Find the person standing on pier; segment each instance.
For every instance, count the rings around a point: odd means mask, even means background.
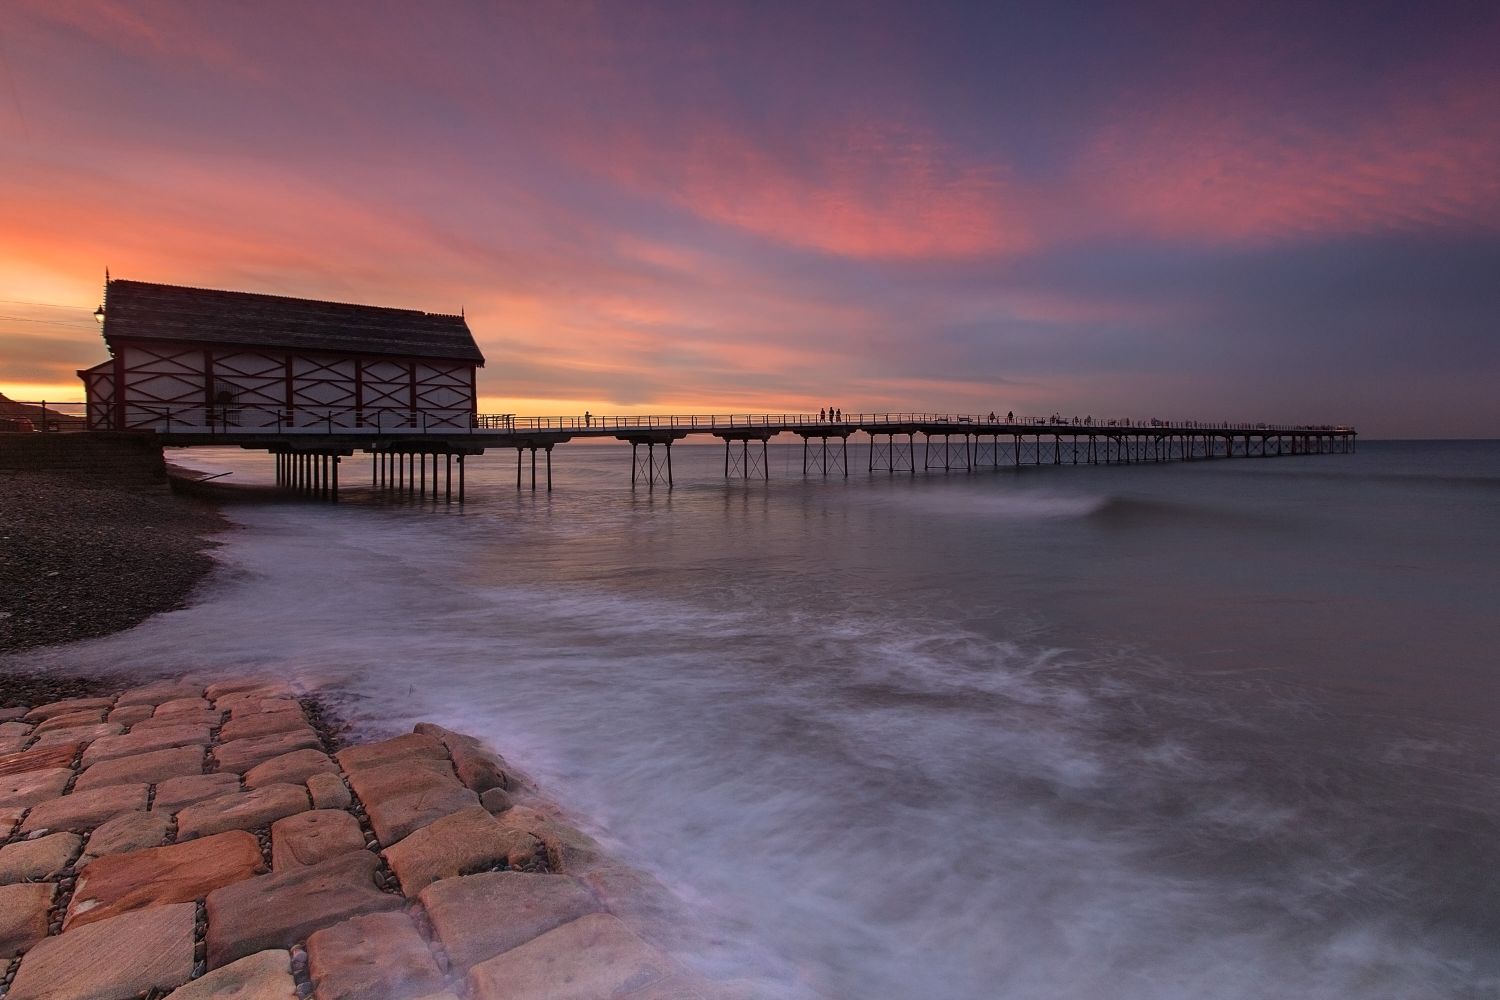
[[[820,408],[819,416],[818,418],[819,422],[825,422],[826,418],[826,411],[822,408]]]

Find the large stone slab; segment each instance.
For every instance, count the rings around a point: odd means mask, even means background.
[[[333,760],[320,750],[304,749],[276,757],[259,764],[244,773],[244,784],[250,789],[273,783],[302,783],[314,774],[325,773],[337,773],[338,769]]]
[[[141,704],[157,705],[179,699],[202,697],[203,687],[195,682],[174,679],[155,682],[132,689],[121,694],[115,704],[122,706]]]
[[[383,847],[392,844],[432,821],[478,803],[477,795],[460,784],[447,758],[410,757],[387,763],[357,763],[352,770],[346,763],[349,783],[365,805],[372,827]]]
[[[193,967],[195,903],[177,903],[128,913],[37,942],[23,959],[6,1000],[128,1000],[147,990],[175,988],[190,979]]]
[[[479,804],[478,796],[471,790],[455,783],[450,786],[439,786],[365,803],[370,824],[382,846],[389,846],[434,821],[443,817]]]
[[[202,774],[206,752],[200,744],[153,751],[102,761],[83,771],[75,785],[75,790],[84,790],[110,785],[141,782],[152,784],[183,776]]]
[[[85,749],[81,764],[86,769],[103,761],[170,748],[194,745],[206,745],[209,741],[209,727],[198,725],[173,725],[158,728],[144,729],[136,727],[129,733],[116,736],[104,736],[97,739]]]
[[[348,770],[348,781],[354,791],[366,805],[390,797],[407,794],[418,789],[441,787],[461,787],[449,761],[444,759],[409,759]]]
[[[195,715],[207,713],[217,715],[210,701],[197,697],[187,697],[168,701],[158,704],[154,710],[153,717],[160,718],[185,715]]]
[[[77,863],[81,868],[102,856],[132,852],[164,845],[172,825],[165,814],[150,812],[128,812],[115,817],[98,826],[89,837],[86,854]]]
[[[291,971],[291,953],[280,949],[263,951],[209,972],[172,992],[165,1000],[297,1000],[296,983]]]
[[[33,806],[22,826],[22,833],[31,833],[39,830],[85,832],[122,813],[146,810],[148,785],[142,784],[109,786],[80,791]]]
[[[80,874],[65,919],[64,930],[141,908],[198,899],[212,891],[265,872],[257,838],[244,831],[232,831],[199,840],[97,858]]]
[[[215,707],[229,712],[231,721],[256,715],[286,712],[293,712],[302,715],[303,711],[299,702],[294,699],[286,697],[273,697],[251,693],[243,696],[235,695],[215,700]]]
[[[16,806],[0,806],[0,839],[8,838],[26,811],[26,807]]]
[[[185,807],[177,813],[179,840],[229,830],[247,830],[269,825],[279,819],[310,808],[310,798],[304,785],[276,784],[244,792],[234,792]]]
[[[448,752],[439,740],[425,734],[413,733],[371,744],[345,748],[337,753],[339,765],[350,774],[365,768],[388,765],[400,761],[414,759],[447,760]]]
[[[62,700],[33,708],[23,717],[34,722],[67,713],[95,709],[108,709],[114,702],[113,698],[79,698]]]
[[[130,734],[136,734],[161,730],[184,726],[194,726],[211,729],[219,725],[222,716],[215,712],[197,712],[195,713],[185,713],[164,717],[152,717],[136,723],[131,727]]]
[[[13,706],[11,707],[0,708],[0,725],[11,723],[24,718],[31,709],[27,706]]]
[[[300,730],[235,740],[221,744],[215,748],[214,754],[221,770],[242,773],[267,760],[302,749],[321,749],[321,740],[311,728],[305,726]]]
[[[456,969],[464,969],[507,951],[564,924],[597,910],[599,905],[587,889],[569,876],[512,872],[492,872],[442,880],[430,885],[419,895],[435,933]]]
[[[512,789],[519,783],[510,773],[509,765],[497,754],[485,747],[478,739],[429,723],[421,723],[414,727],[414,731],[438,739],[448,751],[460,780],[467,786],[481,794],[494,788]]]
[[[35,732],[39,734],[52,731],[58,729],[93,725],[105,721],[106,709],[93,709],[84,711],[66,713],[50,717],[38,724],[35,728]]]
[[[75,834],[62,832],[30,840],[19,841],[0,848],[0,884],[9,884],[26,881],[35,881],[52,878],[78,855],[83,839]]]
[[[146,720],[152,717],[154,710],[151,705],[135,705],[112,709],[106,718],[108,722],[120,724],[129,727]]]
[[[0,806],[28,807],[61,796],[72,774],[71,769],[58,767],[33,770],[11,775],[0,776]]]
[[[27,723],[16,721],[7,721],[5,722],[0,722],[0,736],[7,737],[23,737],[29,734],[35,727]]]
[[[586,872],[606,858],[606,854],[597,842],[572,826],[547,816],[530,807],[514,806],[497,815],[496,819],[503,826],[526,830],[542,841],[546,849],[548,865],[553,871],[576,875]]]
[[[473,1000],[593,1000],[612,997],[631,997],[680,973],[675,962],[630,931],[623,922],[610,914],[596,913],[585,916],[471,968],[469,978]]]
[[[387,1000],[422,997],[442,989],[446,984],[429,948],[407,915],[400,912],[382,912],[359,916],[314,933],[308,940],[309,972],[316,989],[316,1000]]]
[[[209,968],[215,968],[265,948],[290,947],[315,931],[359,914],[401,908],[403,898],[377,889],[374,878],[379,862],[374,854],[360,850],[310,866],[253,878],[210,892],[207,898],[208,925],[207,950]]]
[[[324,773],[311,775],[306,781],[315,808],[327,808],[346,809],[352,804],[352,796],[341,775]]]
[[[49,731],[39,735],[30,749],[70,744],[89,743],[97,739],[123,733],[124,727],[116,723],[101,723],[87,726],[77,726]]]
[[[218,772],[210,774],[196,774],[168,779],[157,784],[152,804],[153,811],[168,813],[175,812],[186,806],[240,790],[240,775],[228,772]]]
[[[438,819],[384,850],[383,854],[398,878],[404,893],[412,897],[433,882],[505,864],[517,869],[531,866],[542,849],[540,841],[527,832],[503,827],[482,807],[471,807]]]
[[[275,821],[271,830],[273,871],[280,872],[296,867],[306,867],[354,851],[364,849],[365,840],[359,824],[352,814],[341,810],[309,810]]]
[[[0,886],[0,960],[7,960],[45,937],[48,932],[48,912],[56,887],[53,882],[21,883]]]
[[[290,691],[284,683],[274,678],[262,676],[248,676],[226,679],[209,684],[205,691],[205,697],[211,700],[216,700],[229,695],[257,691],[274,691],[284,693]]]
[[[82,744],[76,743],[64,743],[38,749],[33,748],[0,756],[0,779],[6,776],[37,770],[55,768],[69,768]],[[0,788],[5,784],[0,780]]]
[[[277,733],[295,731],[307,725],[307,721],[300,707],[296,706],[296,711],[290,710],[248,714],[225,723],[220,733],[220,738],[225,741],[269,735]]]

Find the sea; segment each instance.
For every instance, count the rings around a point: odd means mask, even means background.
[[[372,489],[367,459],[346,459],[339,504],[303,500],[228,504],[216,569],[189,606],[112,637],[33,655],[36,664],[145,673],[234,667],[341,686],[337,707],[358,730],[379,736],[429,719],[486,738],[615,854],[670,886],[701,936],[684,960],[770,997],[1183,1000],[1495,998],[1500,985],[1500,442],[1359,442],[1357,454],[923,473],[893,472],[870,472],[863,445],[850,444],[847,475],[803,475],[801,444],[771,444],[768,479],[725,478],[721,447],[674,447],[673,487],[632,484],[629,446],[570,443],[553,452],[553,490],[516,489],[514,452],[471,460],[464,505]],[[224,449],[175,453],[171,459],[247,484],[271,482],[266,456]]]

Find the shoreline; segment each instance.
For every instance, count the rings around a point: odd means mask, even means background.
[[[215,505],[162,488],[144,491],[45,473],[17,473],[5,479],[6,498],[23,500],[31,514],[5,517],[1,533],[14,539],[35,525],[45,530],[5,560],[7,580],[87,559],[95,572],[74,579],[68,600],[36,600],[0,648],[0,896],[22,928],[0,919],[0,998],[58,1000],[76,995],[36,987],[42,977],[106,974],[71,946],[103,931],[68,937],[84,858],[96,842],[127,847],[96,871],[156,863],[150,882],[197,877],[190,849],[197,836],[172,809],[162,827],[156,801],[170,781],[212,785],[214,808],[243,813],[260,848],[259,863],[237,869],[244,881],[280,889],[275,861],[278,823],[287,842],[321,835],[289,831],[330,811],[302,777],[303,792],[290,791],[300,767],[333,768],[350,799],[342,808],[372,834],[370,808],[391,790],[366,784],[343,762],[372,754],[399,774],[401,787],[421,786],[448,761],[452,776],[437,775],[439,804],[409,832],[397,825],[358,848],[372,857],[374,892],[401,895],[415,935],[382,914],[345,914],[329,927],[362,928],[338,947],[350,963],[379,966],[381,955],[353,943],[369,934],[377,950],[394,933],[409,957],[425,950],[437,958],[442,988],[413,993],[400,985],[412,961],[381,974],[380,1000],[452,1000],[500,995],[475,962],[454,961],[419,886],[407,894],[400,870],[434,872],[433,884],[507,874],[553,878],[537,905],[557,910],[551,926],[511,927],[503,978],[540,977],[536,997],[555,995],[549,980],[562,967],[589,980],[619,964],[604,951],[623,949],[643,988],[607,995],[693,998],[754,995],[745,988],[711,984],[669,955],[691,953],[698,930],[680,916],[680,902],[654,878],[616,862],[520,773],[476,739],[425,722],[406,735],[371,743],[350,738],[350,727],[328,705],[339,698],[338,686],[305,689],[253,674],[224,682],[215,668],[199,674],[164,671],[90,673],[85,663],[54,669],[20,667],[25,653],[126,631],[154,615],[184,607],[216,566],[214,535],[233,526]],[[347,995],[335,973],[326,990],[317,984],[318,962],[308,960],[309,929],[276,939],[286,945],[231,963],[204,958],[213,927],[211,889],[198,894],[191,973],[145,983],[159,963],[143,952],[112,964],[123,986],[86,995],[127,999],[148,988],[153,999],[177,988],[181,1000],[204,1000],[252,981],[275,991],[292,984],[288,998]],[[275,735],[252,736],[282,711],[302,725],[305,745],[256,763],[237,759],[235,747],[276,741]],[[432,895],[464,897],[465,917],[448,926],[505,928],[513,922],[484,891],[447,888]],[[140,794],[60,827],[36,827],[30,819],[93,800],[95,786],[117,795]],[[181,904],[158,897],[100,920],[151,938],[147,920]],[[13,882],[7,869],[45,844],[70,850],[53,868]],[[270,920],[274,912],[311,905],[246,895],[225,921]],[[237,706],[248,692],[281,705],[237,727]],[[268,794],[309,804],[267,823],[259,806]],[[291,781],[251,778],[258,768],[290,768]],[[372,899],[368,887],[344,873],[341,888]],[[133,587],[132,599],[117,609],[105,610],[121,586]],[[51,885],[45,906],[34,886]],[[237,784],[215,778],[239,771]]]

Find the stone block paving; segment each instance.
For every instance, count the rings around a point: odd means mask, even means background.
[[[505,761],[473,738],[424,722],[413,733],[376,743],[340,748],[289,686],[259,677],[212,683],[180,678],[143,685],[113,698],[74,699],[4,714],[0,760],[0,1000],[540,1000],[544,998],[722,998],[732,993],[691,973],[640,934],[656,930],[615,887],[634,884],[587,836],[534,807]]]

